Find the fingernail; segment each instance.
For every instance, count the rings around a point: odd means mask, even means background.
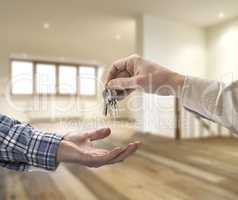
[[[110,87],[112,83],[110,82],[112,81],[108,82],[106,86],[109,87]]]
[[[142,142],[138,141],[136,141],[135,144],[139,146],[143,145],[142,144]]]
[[[110,128],[103,128],[102,131],[107,132],[105,131],[110,131]]]
[[[134,146],[136,144],[134,143],[129,143],[128,147],[129,146]]]

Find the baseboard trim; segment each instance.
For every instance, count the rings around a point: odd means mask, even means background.
[[[136,120],[132,118],[122,118],[124,117],[114,119],[108,118],[91,118],[73,117],[63,118],[57,117],[59,118],[39,118],[31,119],[30,118],[29,123],[33,124],[36,123],[49,123],[68,122],[80,122],[78,121],[85,122],[89,122],[100,121],[104,122],[111,121],[125,122],[130,123],[134,123]]]

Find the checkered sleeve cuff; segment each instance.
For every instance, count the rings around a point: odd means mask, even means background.
[[[62,139],[62,137],[56,134],[52,134],[40,132],[35,130],[31,137],[27,146],[26,157],[29,165],[41,168],[48,170],[54,170],[57,168],[58,164],[56,158],[59,145]]]
[[[6,167],[10,169],[21,171],[25,171],[29,170],[31,166],[48,170],[55,170],[58,165],[56,158],[59,145],[63,137],[54,133],[48,133],[34,129],[29,124],[23,124],[8,117],[0,115],[0,166]]]

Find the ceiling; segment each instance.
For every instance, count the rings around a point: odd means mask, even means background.
[[[128,17],[129,16],[135,16],[141,14],[159,16],[165,18],[172,19],[199,26],[205,27],[210,26],[235,17],[238,16],[238,0],[122,0],[118,1],[114,0],[43,0],[39,1],[35,0],[0,0],[0,23],[14,23],[26,20],[28,23],[40,20],[45,21],[54,18],[69,22],[69,20],[74,20],[81,16],[102,15],[111,15]],[[225,16],[219,19],[219,14],[221,11]]]

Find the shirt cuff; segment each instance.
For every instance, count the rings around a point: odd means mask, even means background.
[[[209,92],[212,91],[218,91],[219,89],[219,84],[216,82],[209,80],[194,77],[188,76],[185,78],[185,82],[183,88],[181,97],[182,103],[183,106],[187,109],[199,115],[208,119],[211,119],[212,113],[213,113],[216,100],[217,96],[217,92]]]
[[[63,137],[59,135],[55,134],[44,133],[35,131],[35,132],[31,137],[29,142],[27,146],[28,146],[26,156],[29,165],[48,170],[55,170],[57,167],[59,163],[57,161],[57,153],[59,146],[60,143]]]

